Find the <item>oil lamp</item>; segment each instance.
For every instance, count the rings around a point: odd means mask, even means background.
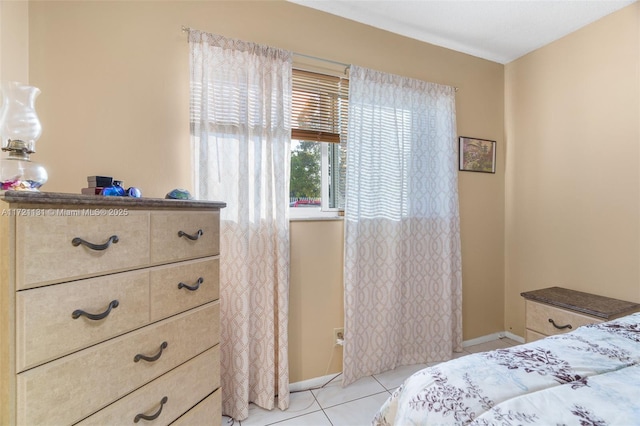
[[[47,173],[43,166],[30,160],[30,155],[35,153],[35,144],[42,132],[42,128],[35,110],[35,101],[40,92],[38,88],[11,81],[3,81],[0,85],[0,137],[2,144],[2,151],[9,153],[0,160],[0,182],[2,190],[20,190],[37,191],[48,179]]]

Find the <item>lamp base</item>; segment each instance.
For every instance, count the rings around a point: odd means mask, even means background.
[[[20,141],[10,141],[9,146],[2,149],[9,152],[9,156],[0,160],[0,190],[7,190],[39,191],[39,189],[48,179],[48,175],[44,167],[37,163],[30,160],[30,152],[26,150],[22,144],[13,144],[10,142],[22,142]]]

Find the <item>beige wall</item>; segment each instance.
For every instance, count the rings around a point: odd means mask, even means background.
[[[162,197],[172,187],[192,188],[188,115],[188,46],[181,25],[287,49],[301,53],[459,87],[457,98],[457,118],[459,135],[498,140],[498,172],[494,174],[459,173],[462,238],[464,339],[469,339],[504,330],[504,116],[504,66],[412,40],[297,5],[280,1],[241,2],[237,1],[162,2],[32,1],[29,8],[29,61],[30,83],[42,89],[37,106],[44,130],[34,160],[46,165],[49,175],[46,191],[78,192],[86,183],[86,175],[107,174],[124,180],[124,185],[141,187],[145,196]],[[292,224],[292,255],[290,351],[292,382],[322,375],[340,370],[330,334],[342,320],[337,294],[342,294],[341,264],[336,256],[342,237],[341,222],[297,222]],[[300,271],[320,264],[325,269],[312,276]],[[330,251],[315,254],[318,237]],[[307,343],[312,336],[318,336],[317,346]]]
[[[18,81],[24,83],[28,83],[29,74],[28,47],[29,28],[28,24],[29,20],[29,3],[26,1],[12,1],[0,0],[0,80]]]
[[[344,294],[342,285],[343,247],[343,222],[339,220],[323,221],[292,221],[290,233],[291,237],[290,303],[289,344],[289,365],[291,383],[342,371],[342,347],[334,345],[333,328],[344,328]]]
[[[506,136],[508,148],[506,186],[506,279],[505,327],[522,336],[524,325],[524,304],[519,292],[556,285],[638,302],[640,298],[640,210],[640,4],[637,3],[507,65],[505,70],[506,92]]]

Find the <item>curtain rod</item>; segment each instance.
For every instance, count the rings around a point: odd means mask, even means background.
[[[298,56],[306,58],[320,61],[330,63],[341,66],[345,67],[346,69],[350,68],[351,65],[349,64],[322,58],[295,52],[292,52],[292,54]],[[183,25],[182,28],[182,32],[188,32],[192,30],[190,27],[187,27]]]
[[[349,69],[351,65],[349,64],[344,63],[327,59],[305,54],[294,52],[293,51],[293,55],[294,55],[314,60],[316,60],[333,64],[338,65],[345,67],[345,69]]]
[[[314,60],[322,61],[336,65],[345,66],[345,75],[352,65],[344,63],[327,59],[309,55],[299,53],[295,52],[292,52],[294,55]],[[191,28],[183,25],[182,27],[182,32],[188,32],[192,30]],[[459,91],[459,88],[454,86],[455,93]]]

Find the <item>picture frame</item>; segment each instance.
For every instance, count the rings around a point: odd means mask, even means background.
[[[496,169],[496,141],[462,136],[459,139],[459,171],[465,171],[487,173],[495,173]]]

